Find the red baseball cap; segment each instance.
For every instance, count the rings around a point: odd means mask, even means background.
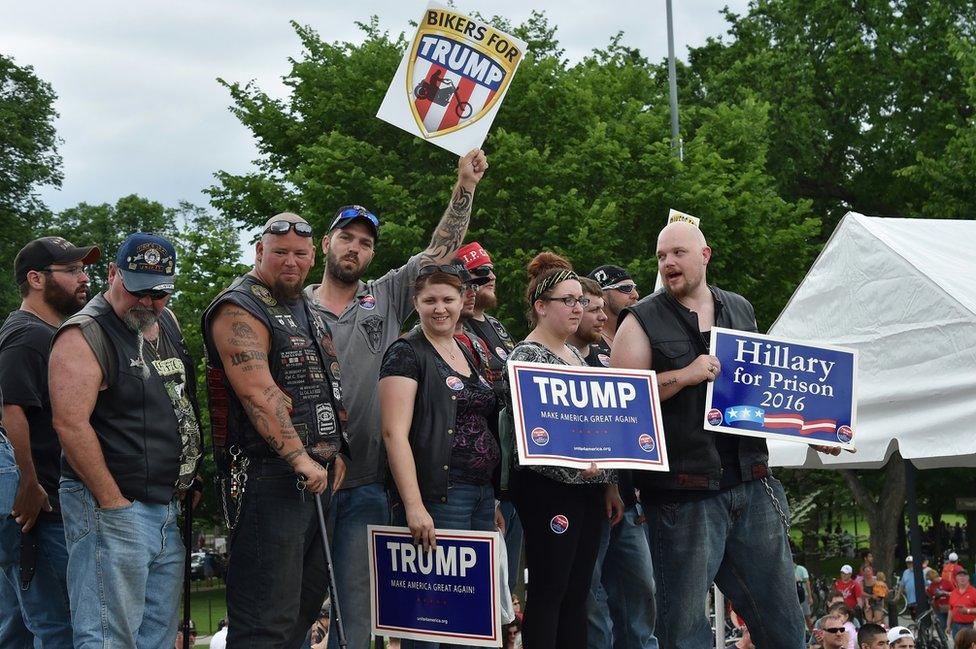
[[[492,264],[492,261],[489,255],[482,246],[478,242],[474,241],[458,249],[455,254],[455,259],[460,261],[469,270],[485,265]]]

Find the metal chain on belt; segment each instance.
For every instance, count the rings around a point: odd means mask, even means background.
[[[779,501],[775,495],[769,483],[767,478],[762,478],[761,481],[783,523],[787,534],[789,533],[791,526],[789,519]]]
[[[249,465],[249,460],[237,445],[232,445],[229,450],[231,456],[230,477],[229,489],[220,489],[223,500],[223,505],[225,520],[229,530],[235,529],[241,513],[243,497],[245,492],[248,475],[246,471]],[[233,520],[231,520],[231,510],[227,501],[228,496],[234,502]]]

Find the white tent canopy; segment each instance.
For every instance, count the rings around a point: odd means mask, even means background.
[[[859,351],[857,424],[854,433],[857,452],[833,457],[814,452],[805,444],[769,441],[770,461],[775,466],[817,468],[879,468],[896,448],[919,468],[976,466],[976,221],[868,217],[851,211],[840,223],[769,333],[786,338],[851,347]]]

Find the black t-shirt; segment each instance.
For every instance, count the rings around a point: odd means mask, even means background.
[[[437,354],[435,361],[438,372],[443,380],[456,391],[456,413],[450,465],[450,482],[473,484],[488,484],[501,457],[500,447],[488,425],[487,417],[495,413],[496,399],[493,389],[469,363],[471,373],[469,377],[460,376]],[[416,380],[419,384],[423,384],[420,367],[412,347],[405,340],[397,340],[387,350],[380,372],[380,378],[388,376],[402,376]]]
[[[48,364],[51,342],[56,329],[27,311],[17,310],[12,312],[0,328],[0,395],[4,404],[17,405],[23,409],[28,423],[32,456],[39,483],[47,493],[52,507],[58,512],[58,488],[60,477],[60,465],[61,445],[52,424],[52,416],[48,388]]]
[[[611,350],[602,339],[597,342],[589,344],[589,352],[584,359],[589,366],[596,367],[610,367],[610,358]]]

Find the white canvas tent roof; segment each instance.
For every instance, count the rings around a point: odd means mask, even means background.
[[[833,457],[814,452],[805,444],[769,441],[770,461],[775,466],[817,468],[876,468],[882,466],[896,447],[919,468],[976,466],[976,221],[868,217],[851,211],[842,220],[786,307],[770,329],[770,335],[852,347],[859,350],[857,425],[855,431],[856,452]]]

